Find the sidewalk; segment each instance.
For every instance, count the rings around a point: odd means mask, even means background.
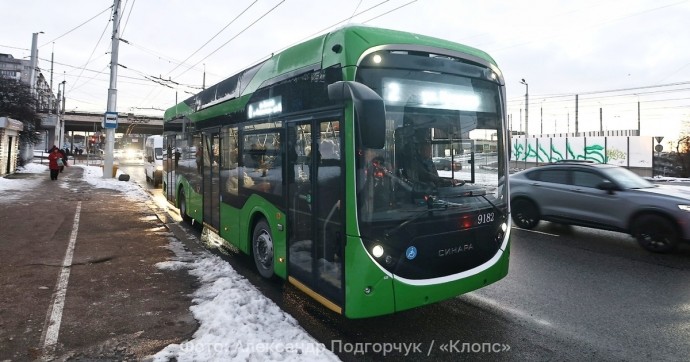
[[[0,360],[67,359],[98,359],[139,360],[167,346],[190,338],[198,326],[190,311],[191,295],[198,281],[183,270],[159,270],[154,264],[170,259],[174,255],[167,247],[172,234],[167,228],[153,202],[145,197],[133,198],[128,194],[111,189],[99,188],[85,181],[82,176],[89,168],[71,166],[66,168],[57,181],[50,181],[49,172],[16,174],[6,177],[20,184],[22,189],[0,189]]]

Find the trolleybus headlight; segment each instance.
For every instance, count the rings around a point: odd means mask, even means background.
[[[378,64],[381,63],[382,59],[382,58],[379,54],[375,54],[377,55],[374,55],[373,59],[374,63]]]
[[[508,228],[506,223],[501,223],[499,228],[500,229],[496,231],[495,238],[495,242],[500,245],[505,237],[507,229]]]
[[[690,211],[690,205],[686,205],[680,204],[678,205],[679,209],[680,209],[684,211]]]
[[[372,249],[372,253],[374,257],[378,258],[382,256],[384,254],[384,250],[382,246],[378,245],[375,245]]]

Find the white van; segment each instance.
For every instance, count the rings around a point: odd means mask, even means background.
[[[159,135],[155,135],[147,137],[145,144],[144,154],[145,174],[147,182],[152,182],[155,188],[162,183],[163,177],[163,137]]]

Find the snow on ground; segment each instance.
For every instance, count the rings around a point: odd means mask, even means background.
[[[170,345],[154,356],[154,361],[167,361],[171,360],[186,361],[221,360],[266,361],[335,361],[339,359],[324,346],[304,331],[293,317],[283,311],[242,276],[235,272],[231,266],[220,258],[209,253],[202,255],[195,255],[185,250],[180,242],[171,238],[170,248],[177,254],[176,260],[157,264],[160,269],[187,269],[190,274],[198,278],[202,285],[193,295],[193,305],[190,310],[201,325],[191,340],[183,343]]]
[[[20,191],[29,188],[33,188],[43,180],[39,178],[21,179],[15,179],[0,177],[0,191]],[[50,178],[47,165],[43,165],[34,163],[31,163],[18,169],[16,173],[41,173],[45,172],[45,177]],[[3,198],[7,197],[6,193]]]
[[[190,309],[199,323],[199,328],[189,341],[168,346],[152,357],[154,361],[221,361],[235,360],[256,361],[339,361],[338,357],[307,333],[294,318],[279,308],[275,303],[265,296],[226,262],[209,252],[193,253],[186,251],[182,243],[171,237],[169,247],[176,255],[172,260],[156,264],[158,268],[170,270],[185,269],[200,281],[201,286],[193,294],[193,304]],[[135,200],[149,198],[148,193],[135,183],[102,178],[102,169],[95,166],[75,165],[70,167],[84,167],[83,179],[94,187],[119,190]],[[19,169],[18,173],[44,174],[39,177],[12,179],[0,177],[0,192],[6,190],[26,190],[34,188],[43,181],[42,176],[49,178],[47,165],[29,164]]]

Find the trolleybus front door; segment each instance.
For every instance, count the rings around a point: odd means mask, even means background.
[[[288,218],[289,233],[288,240],[288,272],[291,282],[306,291],[316,293],[316,298],[332,309],[339,311],[344,301],[342,244],[344,236],[342,204],[343,176],[340,148],[339,123],[335,117],[330,119],[289,123],[287,129],[287,150]]]
[[[220,217],[219,213],[220,207],[220,166],[221,162],[220,143],[219,133],[215,132],[211,133],[203,133],[203,140],[202,144],[203,148],[203,165],[202,172],[204,173],[203,178],[203,223],[217,231],[219,228]]]

